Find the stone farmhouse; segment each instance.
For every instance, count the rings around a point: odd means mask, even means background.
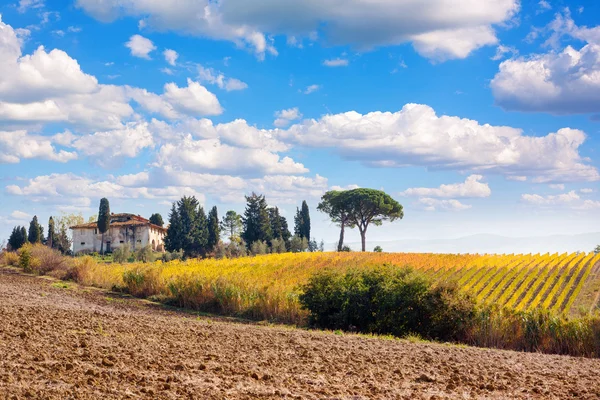
[[[153,224],[148,220],[138,215],[123,213],[118,214],[111,214],[110,225],[109,231],[104,234],[104,251],[109,252],[125,244],[129,244],[130,248],[134,250],[150,245],[154,251],[164,251],[164,239],[166,235],[167,229]],[[95,252],[99,252],[101,248],[102,234],[98,231],[97,221],[69,227],[73,233],[73,252],[76,254],[83,251]]]

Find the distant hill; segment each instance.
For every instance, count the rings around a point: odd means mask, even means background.
[[[408,239],[389,241],[369,241],[367,236],[368,251],[379,245],[387,252],[420,252],[443,253],[542,253],[548,252],[553,253],[574,252],[578,251],[591,252],[600,242],[600,232],[571,235],[558,235],[531,237],[511,237],[489,234],[477,234],[454,239]],[[360,242],[345,243],[355,251],[360,250]],[[328,249],[333,249],[335,244],[330,244]]]

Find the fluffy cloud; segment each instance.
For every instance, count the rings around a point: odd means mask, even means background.
[[[519,0],[433,0],[425,2],[386,0],[379,1],[351,0],[344,2],[343,7],[335,0],[318,1],[314,0],[302,1],[284,0],[276,2],[269,0],[225,0],[218,2],[206,0],[168,0],[162,1],[130,0],[106,0],[100,3],[94,0],[78,0],[76,4],[94,17],[103,21],[110,21],[120,16],[143,17],[143,25],[159,30],[174,30],[184,33],[232,41],[239,45],[250,45],[262,58],[266,52],[277,53],[264,34],[282,34],[291,37],[310,37],[322,27],[324,37],[330,44],[351,45],[361,49],[412,42],[421,54],[435,59],[462,58],[479,47],[497,42],[492,26],[510,20],[519,10]]]
[[[522,201],[529,204],[544,207],[563,207],[582,210],[596,209],[600,209],[600,201],[597,201],[589,199],[584,199],[574,191],[570,191],[570,192],[557,195],[550,195],[544,196],[536,194],[523,194],[521,197]]]
[[[107,0],[100,2],[93,0],[77,0],[77,5],[91,15],[100,21],[109,22],[121,16],[141,17],[140,28],[148,27],[154,30],[163,31],[173,30],[188,34],[232,41],[239,46],[247,46],[252,48],[260,59],[264,58],[265,53],[277,54],[276,50],[267,39],[264,34],[246,24],[232,24],[225,22],[219,10],[219,3],[208,0],[173,0],[157,1],[135,0]]]
[[[211,68],[206,68],[200,65],[197,66],[198,74],[198,79],[201,81],[217,85],[220,89],[224,89],[229,92],[230,91],[242,90],[246,89],[248,85],[240,80],[235,78],[226,78],[223,73],[216,71]]]
[[[43,46],[38,47],[31,55],[22,55],[21,50],[22,42],[13,28],[2,22],[0,17],[0,121],[19,122],[22,125],[34,125],[46,122],[67,122],[82,128],[99,129],[111,129],[121,125],[121,120],[132,115],[134,111],[129,105],[123,88],[109,85],[99,85],[95,77],[84,73],[77,62],[62,51],[57,49],[47,52]]]
[[[21,50],[22,43],[14,29],[3,22],[0,16],[0,98],[5,101],[24,103],[31,101],[40,101],[60,95],[89,93],[97,89],[97,79],[82,72],[78,63],[64,52],[56,49],[46,53],[44,46],[40,46],[30,55],[22,55]]]
[[[498,41],[493,30],[490,26],[477,26],[457,29],[440,30],[428,32],[413,36],[413,45],[419,54],[436,61],[445,61],[449,59],[461,59],[465,58],[473,51],[484,46],[497,44]]]
[[[137,57],[147,59],[151,59],[149,55],[152,51],[156,50],[156,46],[154,45],[152,41],[140,35],[136,34],[131,36],[128,42],[125,43],[125,46],[130,49],[131,55]]]
[[[293,107],[295,108],[286,109],[275,112],[276,119],[273,123],[273,125],[279,128],[285,127],[289,125],[293,121],[300,119],[302,115],[297,107]]]
[[[91,204],[91,199],[97,199],[104,197],[124,199],[133,198],[158,199],[176,200],[185,195],[195,195],[199,200],[204,201],[204,195],[189,187],[182,187],[166,186],[159,188],[133,187],[126,187],[112,181],[99,181],[69,173],[70,174],[55,174],[39,176],[29,180],[22,186],[12,185],[6,186],[6,193],[17,196],[26,196],[31,201],[87,207]]]
[[[323,61],[323,65],[324,65],[328,67],[341,67],[348,66],[349,63],[347,59],[335,58],[337,59],[330,59]]]
[[[401,195],[408,196],[413,196],[435,198],[465,198],[488,197],[491,195],[491,191],[487,183],[480,182],[484,177],[480,175],[472,175],[466,178],[465,183],[447,184],[443,184],[437,188],[410,188],[401,193]]]
[[[157,155],[157,164],[173,166],[184,170],[198,172],[209,172],[224,174],[258,175],[263,174],[301,174],[309,171],[301,164],[295,162],[289,157],[282,157],[266,149],[260,148],[250,148],[236,147],[223,143],[217,139],[194,140],[190,135],[175,143],[168,143],[161,147]]]
[[[278,135],[282,140],[309,147],[322,147],[336,149],[344,158],[361,161],[368,166],[382,167],[426,166],[426,167],[502,174],[508,177],[530,176],[538,182],[596,181],[600,179],[599,171],[578,153],[587,136],[582,131],[564,128],[544,136],[525,136],[520,129],[503,126],[480,125],[477,121],[450,116],[438,117],[432,108],[425,105],[407,104],[398,112],[374,112],[364,115],[352,112],[325,116],[318,120],[307,120],[286,130],[278,131]]]
[[[188,78],[187,82],[188,86],[180,88],[174,83],[167,83],[164,88],[165,92],[163,96],[173,107],[174,109],[183,114],[192,115],[220,115],[223,111],[217,97],[197,82],[195,82]]]
[[[175,186],[190,187],[213,196],[223,202],[232,203],[245,203],[244,194],[248,194],[254,191],[266,195],[269,201],[275,204],[296,204],[298,198],[311,198],[318,199],[328,189],[328,179],[317,174],[313,177],[292,175],[270,175],[254,178],[244,178],[232,175],[195,172],[187,170],[183,170],[169,166],[152,168],[148,173],[143,173],[116,178],[118,183],[134,186],[162,187],[166,183]]]
[[[466,205],[455,199],[443,200],[431,198],[422,198],[417,201],[417,206],[427,211],[434,211],[438,210],[449,211],[460,211],[470,209],[472,205]]]
[[[130,123],[122,129],[98,132],[80,137],[74,140],[70,145],[99,165],[105,167],[112,167],[118,165],[122,159],[127,157],[131,158],[135,157],[144,149],[153,146],[154,142],[147,123]]]
[[[177,52],[171,49],[165,49],[163,53],[166,62],[172,66],[176,66],[176,61],[178,57],[179,56]]]
[[[566,16],[558,15],[550,27],[554,33],[545,43],[556,47],[564,34],[588,43],[578,50],[570,45],[560,51],[552,50],[545,54],[538,54],[505,61],[500,64],[499,71],[490,83],[497,104],[508,110],[547,112],[557,114],[567,114],[600,112],[600,26],[593,28],[577,27],[567,11]]]
[[[0,164],[7,163],[17,163],[22,159],[41,159],[59,162],[67,162],[77,158],[76,152],[70,152],[63,150],[57,151],[53,145],[51,139],[45,137],[30,135],[25,131],[18,131],[8,132],[0,131]]]

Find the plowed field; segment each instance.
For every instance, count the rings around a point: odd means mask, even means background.
[[[166,310],[157,305],[139,300],[119,297],[108,292],[21,275],[11,270],[0,268],[0,398],[71,399],[119,399],[123,398],[172,399],[251,399],[256,398],[327,399],[542,398],[600,398],[600,360],[462,347],[439,344],[416,343],[257,325]]]

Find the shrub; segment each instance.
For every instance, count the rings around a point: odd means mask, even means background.
[[[161,258],[163,262],[167,262],[175,260],[183,260],[184,256],[184,254],[182,250],[178,250],[180,251],[168,252],[169,251],[162,253],[162,254]]]
[[[121,246],[113,250],[113,261],[117,263],[124,263],[128,261],[131,255],[130,245],[126,243]]]
[[[32,264],[36,263],[32,261],[31,250],[32,246],[27,243],[21,247],[18,251],[19,259],[19,264],[18,262],[19,267],[23,269],[27,273],[33,272]]]
[[[475,317],[475,304],[473,300],[460,293],[457,286],[451,285],[433,286],[431,282],[410,268],[399,268],[386,266],[367,270],[349,271],[344,274],[337,272],[327,271],[314,275],[302,288],[303,292],[300,296],[300,303],[310,312],[309,321],[313,326],[329,329],[355,330],[365,333],[390,334],[400,337],[410,334],[416,334],[429,339],[450,340],[458,340],[464,338]]]
[[[248,255],[245,242],[242,240],[238,241],[232,241],[226,245],[225,249],[227,253],[225,253],[227,258],[233,258],[244,257]]]
[[[61,252],[57,250],[41,244],[36,244],[31,247],[31,254],[34,261],[32,262],[33,272],[44,275],[45,274],[50,274],[55,277],[63,279],[62,278],[69,273],[69,271],[73,266],[72,260],[68,257],[63,256]]]
[[[8,266],[17,266],[19,263],[19,255],[15,252],[8,251],[4,251],[2,254],[2,261],[1,263]]]
[[[135,259],[142,262],[146,263],[155,261],[154,260],[153,253],[152,249],[150,245],[147,245],[143,247],[139,249],[138,249],[135,255]]]
[[[123,273],[123,279],[127,292],[134,296],[143,298],[159,294],[161,286],[159,280],[160,270],[155,267],[144,267],[142,268],[138,267],[133,269],[127,270]]]
[[[382,247],[378,245],[377,247],[376,245],[373,251],[376,252],[380,253],[384,251],[383,250]]]
[[[278,239],[276,238],[271,241],[270,253],[284,253],[287,251],[285,241],[282,239]]]
[[[260,255],[267,254],[268,246],[266,242],[267,241],[254,241],[251,246],[251,250],[250,250],[253,255]]]

